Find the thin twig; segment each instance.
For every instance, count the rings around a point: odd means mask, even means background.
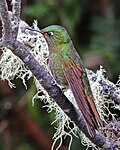
[[[8,12],[8,9],[7,4],[5,0],[0,0],[0,10],[2,23],[4,35],[3,33],[3,40],[5,45],[10,45],[11,41],[10,43],[12,36],[11,30],[12,32],[11,28],[11,24]]]
[[[12,14],[13,12],[12,18],[13,16],[12,20],[14,20],[14,27],[13,25],[14,28],[12,33],[13,39],[14,40],[16,40],[19,27],[20,18],[21,6],[21,0],[13,0],[12,5]]]

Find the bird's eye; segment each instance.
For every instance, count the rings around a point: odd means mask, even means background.
[[[47,32],[48,37],[49,36],[53,36],[55,34],[52,32]]]

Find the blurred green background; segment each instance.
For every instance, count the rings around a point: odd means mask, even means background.
[[[22,0],[22,9],[21,18],[26,21],[31,26],[34,20],[38,20],[38,24],[40,29],[45,27],[49,25],[56,24],[61,25],[65,27],[69,33],[78,52],[82,58],[87,68],[91,69],[95,72],[102,64],[106,70],[106,75],[112,82],[116,83],[120,72],[120,8],[120,0],[55,0]],[[36,92],[36,89],[33,83],[32,79],[27,82],[28,90],[26,91],[20,80],[13,81],[16,85],[16,89],[10,89],[5,81],[0,82],[0,99],[1,97],[0,106],[0,150],[50,150],[51,145],[53,141],[52,138],[55,131],[55,124],[51,126],[51,123],[54,119],[54,113],[48,114],[45,108],[41,107],[45,105],[39,100],[35,100],[35,105],[33,108],[31,99]],[[74,138],[72,145],[71,150],[83,150],[86,148],[80,144],[80,139]],[[62,146],[59,150],[67,150],[68,146],[69,138],[64,140]],[[11,9],[10,1],[8,1],[9,7]]]

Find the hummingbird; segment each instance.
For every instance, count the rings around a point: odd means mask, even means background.
[[[89,81],[87,75],[84,63],[83,62],[76,50],[68,33],[64,27],[57,25],[51,25],[41,30],[41,32],[48,43],[49,53],[48,65],[53,76],[58,84],[66,89],[70,88],[72,92],[78,106],[78,107],[83,115],[86,122],[88,132],[91,138],[95,135],[95,129],[99,129],[98,128],[102,123],[100,116],[95,105],[93,96],[91,90]]]

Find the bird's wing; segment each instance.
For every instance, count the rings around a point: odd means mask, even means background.
[[[94,136],[94,132],[95,128],[98,128],[98,122],[101,122],[101,120],[98,113],[94,103],[90,95],[88,95],[85,93],[85,89],[84,84],[82,80],[83,75],[83,71],[81,67],[79,66],[81,65],[74,64],[76,63],[72,60],[65,61],[63,60],[62,62],[64,73],[66,77],[70,87],[72,91],[78,106],[82,113],[87,123],[88,129],[89,132],[91,136]]]

